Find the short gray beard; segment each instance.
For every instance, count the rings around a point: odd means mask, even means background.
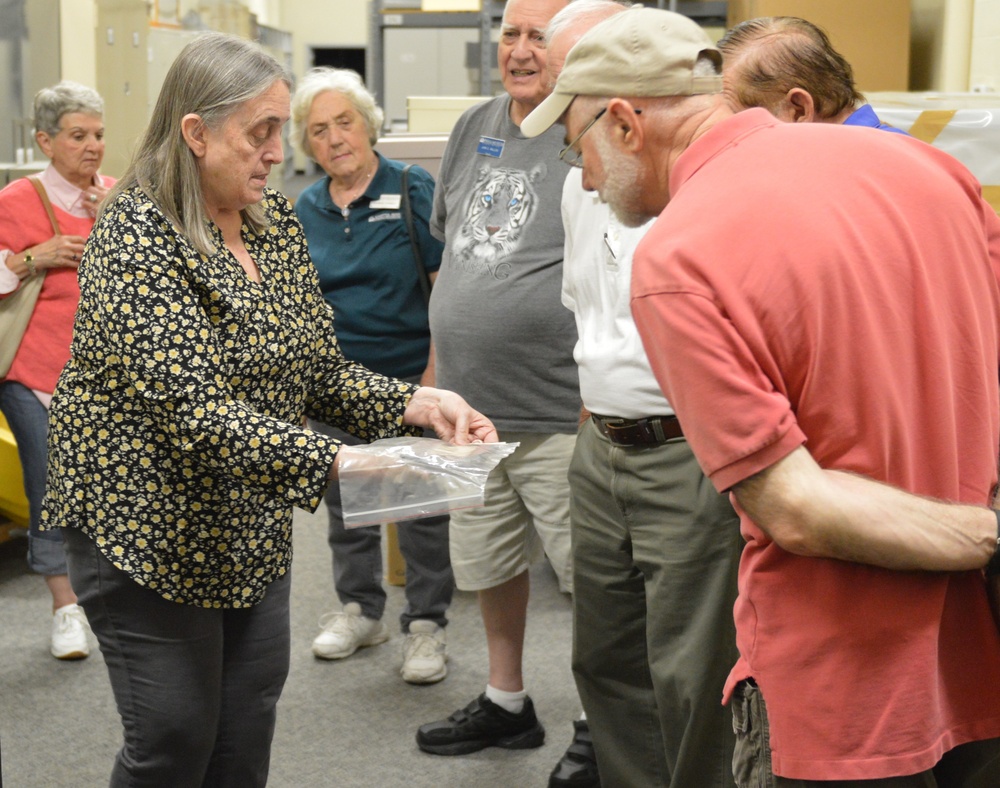
[[[637,161],[617,151],[604,134],[597,134],[594,142],[601,158],[605,176],[605,182],[598,192],[600,199],[608,205],[619,221],[626,227],[636,228],[645,224],[651,217],[641,212],[634,204],[641,191],[639,180],[641,169]]]

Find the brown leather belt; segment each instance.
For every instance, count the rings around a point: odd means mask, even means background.
[[[600,432],[614,444],[624,446],[658,445],[672,439],[683,437],[683,432],[676,416],[649,417],[636,420],[602,416],[595,414],[591,414],[592,419]]]

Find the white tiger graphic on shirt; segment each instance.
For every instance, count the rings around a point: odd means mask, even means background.
[[[505,168],[481,167],[466,209],[466,217],[454,242],[453,253],[455,261],[467,270],[488,273],[500,280],[509,277],[509,256],[515,252],[521,240],[522,233],[537,209],[537,193],[532,185],[546,175],[546,165],[538,164],[529,173]]]

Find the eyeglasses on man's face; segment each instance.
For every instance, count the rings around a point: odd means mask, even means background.
[[[564,148],[560,152],[559,157],[562,161],[570,166],[579,168],[583,167],[582,153],[577,147],[580,140],[596,123],[607,111],[607,107],[604,107],[589,121],[575,138]],[[642,110],[633,107],[633,111],[637,114],[641,114]]]

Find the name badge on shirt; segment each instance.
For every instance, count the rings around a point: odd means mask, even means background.
[[[481,136],[477,148],[477,153],[495,158],[500,158],[502,154],[505,143],[505,141],[501,139],[485,136]]]
[[[375,200],[370,203],[370,208],[376,210],[380,209],[395,210],[400,208],[401,202],[401,195],[397,194],[382,194]]]

